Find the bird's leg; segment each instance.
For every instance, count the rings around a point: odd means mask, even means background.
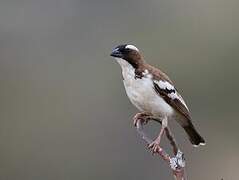
[[[148,121],[154,116],[150,113],[146,112],[139,112],[141,113],[137,113],[133,118],[134,122],[134,126],[137,126],[137,122],[140,121],[142,125],[143,123],[144,125],[148,123]]]
[[[153,153],[157,153],[161,151],[162,150],[160,146],[161,139],[165,130],[165,127],[166,129],[168,123],[167,118],[164,118],[162,121],[162,126],[160,132],[158,136],[153,142],[149,144],[148,148],[152,150]]]

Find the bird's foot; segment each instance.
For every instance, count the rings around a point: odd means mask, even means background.
[[[148,148],[152,151],[153,155],[154,153],[158,153],[163,150],[162,149],[160,146],[160,140],[157,139],[155,140],[151,143],[148,145]]]
[[[139,120],[141,124],[146,125],[150,119],[151,116],[153,116],[149,113],[143,112],[139,113],[137,113],[133,118],[134,122],[134,126],[137,126],[137,122],[138,124]]]

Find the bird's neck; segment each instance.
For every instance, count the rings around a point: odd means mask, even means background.
[[[136,67],[135,67],[126,61],[120,58],[116,58],[117,61],[121,67],[122,71],[123,78],[126,79],[127,77],[131,77],[135,78],[138,75],[142,74],[142,72],[146,69],[144,68],[145,64],[140,64]]]

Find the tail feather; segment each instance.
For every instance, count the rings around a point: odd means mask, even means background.
[[[186,132],[188,135],[190,140],[194,147],[195,146],[204,145],[206,144],[204,138],[203,140],[203,136],[202,138],[198,132],[197,132],[192,123],[189,123],[189,124],[183,127]]]

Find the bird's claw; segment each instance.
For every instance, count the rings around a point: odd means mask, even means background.
[[[152,152],[153,154],[158,153],[159,153],[163,150],[162,149],[160,146],[159,142],[156,140],[154,141],[148,145],[148,147]]]
[[[139,122],[144,125],[146,125],[147,124],[149,120],[148,115],[149,117],[149,114],[143,113],[137,113],[133,118],[134,123],[133,121],[135,127],[136,126],[137,126],[138,121]]]

